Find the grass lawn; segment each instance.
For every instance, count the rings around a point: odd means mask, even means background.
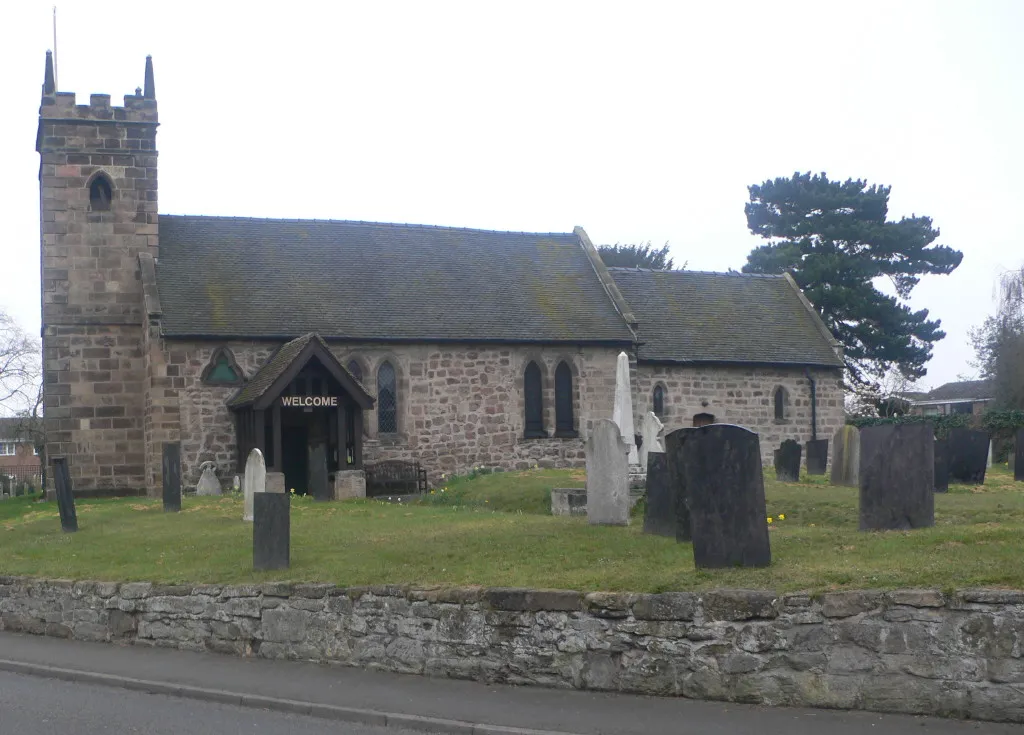
[[[132,499],[78,501],[79,533],[61,534],[56,505],[23,498],[0,501],[0,573],[78,579],[145,580],[164,582],[241,582],[283,579],[332,582],[342,585],[393,583],[545,587],[586,590],[662,591],[735,587],[766,587],[782,591],[857,588],[1003,586],[1024,589],[1024,483],[1015,484],[1004,466],[991,469],[983,487],[952,486],[949,494],[936,496],[936,528],[908,532],[860,533],[857,529],[857,491],[816,481],[788,484],[766,481],[773,561],[770,569],[694,572],[691,546],[641,534],[639,518],[629,528],[590,527],[584,519],[546,516],[549,488],[584,484],[581,471],[541,470],[450,479],[444,490],[418,503],[398,505],[369,500],[322,504],[303,498],[292,499],[292,569],[277,574],[251,571],[251,525],[243,523],[240,497],[186,498],[181,514],[163,514],[159,500]]]

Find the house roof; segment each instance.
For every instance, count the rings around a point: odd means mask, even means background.
[[[356,402],[364,408],[372,407],[374,400],[351,373],[337,361],[322,338],[314,333],[308,333],[281,346],[238,393],[228,401],[229,408],[237,408],[256,403],[271,391],[294,366],[301,368],[308,360],[309,356],[316,356],[324,365],[342,384]]]
[[[917,399],[915,401],[930,401],[980,400],[991,398],[991,382],[986,380],[976,380],[972,381],[959,381],[943,384]]]
[[[636,317],[640,343],[638,358],[643,361],[719,363],[746,363],[841,367],[844,363],[833,347],[834,342],[821,320],[787,276],[689,271],[660,271],[644,269],[610,268],[611,275]]]
[[[629,344],[634,336],[604,287],[587,252],[576,234],[536,234],[362,222],[281,220],[161,215],[159,257],[156,270],[164,335],[171,337],[231,337],[287,339],[313,331],[328,339],[397,341],[600,342]]]

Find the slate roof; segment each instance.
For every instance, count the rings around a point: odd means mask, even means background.
[[[631,343],[634,337],[600,281],[576,234],[533,234],[360,222],[273,220],[161,215],[157,276],[164,334],[169,337],[232,337],[288,339],[314,331],[326,339],[424,341],[428,340]]]
[[[917,399],[918,401],[967,400],[989,399],[992,397],[991,382],[986,380],[978,380],[974,381],[960,381],[943,384]]]
[[[637,320],[640,344],[638,358],[643,361],[718,363],[745,363],[842,367],[843,363],[833,350],[820,319],[807,308],[798,292],[784,276],[611,268],[610,273]]]

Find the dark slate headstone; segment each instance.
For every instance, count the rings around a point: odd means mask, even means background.
[[[934,488],[935,492],[944,493],[948,491],[949,479],[949,453],[948,440],[944,439],[935,439],[934,446]]]
[[[289,568],[290,562],[290,495],[286,493],[271,493],[263,492],[254,494],[253,556],[253,566],[255,570],[272,570]]]
[[[54,478],[58,508],[62,530],[66,532],[74,532],[78,530],[77,518],[73,493],[73,489],[66,458],[58,457],[53,459],[54,471]]]
[[[696,568],[761,567],[771,564],[771,557],[761,459],[758,435],[743,427],[725,424],[713,424],[693,430],[680,446],[681,464],[692,523],[694,559]]]
[[[644,533],[673,537],[676,537],[676,519],[675,496],[669,472],[667,454],[660,452],[651,452],[647,454],[646,507],[643,529]]]
[[[163,444],[162,464],[162,484],[163,508],[165,512],[179,512],[181,508],[181,493],[180,442],[169,442]]]
[[[786,439],[774,453],[774,463],[777,480],[784,482],[798,482],[802,450],[801,445],[793,439]]]
[[[664,437],[668,476],[674,498],[675,518],[675,537],[678,542],[688,542],[692,540],[692,526],[684,474],[682,470],[684,460],[682,454],[682,447],[695,430],[689,427],[684,427],[671,432]]]
[[[986,432],[960,428],[955,428],[950,430],[948,437],[949,455],[949,476],[952,481],[966,483],[983,484],[986,472],[990,442],[990,435]]]
[[[331,500],[333,496],[331,492],[328,473],[326,445],[322,443],[310,445],[308,453],[309,466],[308,479],[309,484],[308,491],[316,500],[321,501]]]
[[[915,424],[895,424],[866,427],[860,431],[860,530],[902,530],[934,526],[934,436],[932,423]]]
[[[819,440],[811,440],[806,443],[806,457],[807,471],[809,475],[825,475],[827,464],[829,443],[828,439],[821,439]]]
[[[1016,434],[1015,443],[1014,466],[1014,480],[1024,482],[1024,429],[1019,429]]]

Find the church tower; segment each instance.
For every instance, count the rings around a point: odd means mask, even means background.
[[[144,425],[146,375],[144,341],[147,318],[140,273],[140,255],[157,256],[158,242],[156,130],[158,119],[152,61],[146,58],[144,88],[124,97],[124,106],[111,106],[109,94],[91,94],[88,105],[76,104],[75,94],[56,91],[52,54],[47,52],[36,146],[41,158],[39,175],[40,187],[44,409],[47,460],[66,456],[76,493],[130,493],[146,489]]]

